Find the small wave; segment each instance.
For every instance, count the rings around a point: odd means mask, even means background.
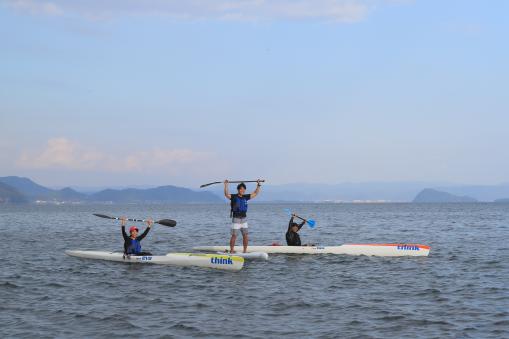
[[[495,330],[491,330],[490,333],[496,335],[496,338],[507,338],[508,336],[509,331],[506,329],[493,329]]]
[[[141,327],[132,322],[127,320],[124,316],[119,314],[109,315],[103,317],[93,312],[84,314],[85,313],[74,314],[74,318],[79,319],[83,323],[92,323],[95,327],[107,325],[109,327],[120,327],[124,330],[132,330],[141,329]]]
[[[441,291],[439,289],[433,288],[428,288],[416,294],[416,296],[420,296],[435,295],[441,294]]]
[[[271,305],[273,310],[276,311],[281,311],[296,308],[300,309],[305,308],[310,308],[314,306],[316,306],[312,304],[304,301],[298,301],[300,302],[285,303],[275,304]]]
[[[189,325],[187,325],[183,323],[178,323],[174,325],[169,328],[175,330],[179,331],[186,332],[187,335],[194,335],[192,336],[204,335],[204,333],[197,327]]]
[[[377,319],[377,320],[390,321],[394,321],[398,320],[405,319],[405,316],[399,315],[387,315],[389,316],[385,316],[378,318]]]
[[[45,285],[46,287],[57,288],[61,288],[66,286],[60,283],[55,282],[51,282]]]
[[[414,325],[420,326],[421,325],[450,325],[450,323],[446,321],[442,320],[438,320],[420,319],[413,319],[408,322],[411,322],[413,326]]]
[[[21,286],[15,284],[7,281],[7,282],[2,283],[1,282],[0,287],[5,288],[13,288],[11,289],[17,288],[21,288]]]

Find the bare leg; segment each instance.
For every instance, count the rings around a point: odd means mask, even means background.
[[[232,234],[231,236],[230,243],[230,253],[235,253],[234,246],[235,248],[236,238],[237,238],[236,234]]]
[[[245,253],[247,252],[248,242],[248,233],[246,232],[247,233],[243,233],[243,252]]]

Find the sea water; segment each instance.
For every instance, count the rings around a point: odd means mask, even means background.
[[[156,225],[142,243],[143,249],[156,254],[191,251],[194,245],[227,245],[229,238],[229,205],[77,205],[0,207],[0,230],[2,237],[2,259],[0,263],[0,337],[160,338],[200,337],[277,338],[285,337],[342,338],[354,337],[377,338],[391,337],[428,338],[508,338],[509,332],[509,204],[251,204],[248,217],[250,243],[260,245],[283,243],[288,221],[285,207],[317,221],[315,229],[303,228],[300,233],[303,243],[338,245],[345,243],[418,243],[432,246],[430,257],[404,257],[394,258],[334,255],[271,255],[268,261],[247,261],[243,271],[236,272],[154,265],[137,265],[68,257],[63,252],[70,249],[122,250],[122,239],[118,222],[97,218],[92,213],[141,218],[170,218],[179,221],[175,228]]]

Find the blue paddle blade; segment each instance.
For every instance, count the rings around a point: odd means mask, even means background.
[[[284,209],[286,213],[290,216],[292,216],[292,213],[290,209]]]
[[[315,220],[307,220],[307,223],[310,228],[315,228],[316,222],[315,224]]]

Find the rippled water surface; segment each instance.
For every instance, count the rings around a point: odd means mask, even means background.
[[[74,258],[63,255],[66,249],[122,250],[120,227],[114,222],[94,217],[92,213],[175,219],[180,223],[175,229],[156,225],[142,244],[144,248],[158,254],[188,250],[197,245],[226,244],[229,236],[227,205],[58,206],[0,207],[0,227],[3,237],[3,258],[0,262],[0,336],[5,337],[243,337],[247,338],[304,337],[329,338],[334,337],[501,338],[509,336],[509,204],[446,204],[442,205],[394,204],[366,205],[339,204],[291,205],[299,213],[317,219],[317,229],[302,229],[303,241],[329,245],[365,242],[387,242],[422,243],[433,247],[428,258],[385,258],[326,255],[314,256],[272,255],[267,262],[248,262],[243,270],[236,273],[202,269],[152,265],[136,265]],[[252,204],[249,210],[251,244],[269,244],[283,241],[287,220],[283,205]]]

